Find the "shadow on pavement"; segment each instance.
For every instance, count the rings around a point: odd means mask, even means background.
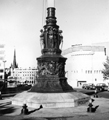
[[[45,118],[48,120],[67,120],[69,118],[67,117],[58,117],[54,118]]]
[[[22,120],[39,120],[36,118],[22,118],[24,119],[19,119]]]
[[[0,115],[3,115],[13,113],[15,110],[15,108],[11,106],[8,106],[12,103],[11,102],[7,102],[5,103],[0,103]]]

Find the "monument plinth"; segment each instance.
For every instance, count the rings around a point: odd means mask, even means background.
[[[42,55],[38,58],[37,59],[37,65],[38,73],[37,84],[33,86],[30,90],[19,94],[14,97],[13,96],[12,104],[19,105],[27,104],[27,106],[35,108],[39,107],[41,104],[44,108],[48,108],[67,107],[73,107],[84,104],[89,101],[89,96],[86,95],[81,93],[76,92],[67,82],[67,78],[65,76],[65,63],[67,59],[61,55],[62,50],[61,50],[63,42],[62,30],[59,30],[59,26],[55,23],[57,23],[55,15],[55,8],[53,7],[48,7],[47,10],[46,24],[41,31],[40,39],[41,45],[41,51]]]

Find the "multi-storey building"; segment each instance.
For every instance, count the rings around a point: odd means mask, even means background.
[[[16,78],[17,83],[20,84],[24,84],[33,85],[37,83],[36,79],[37,77],[37,69],[35,68],[17,68],[13,70],[11,74],[11,77],[12,75],[15,79]]]
[[[104,67],[103,64],[106,60],[106,48],[103,46],[87,46],[77,45],[73,45],[72,47],[65,50],[64,50],[62,54],[67,58],[65,69],[66,69],[66,76],[68,79],[69,84],[74,87],[80,87],[85,83],[93,83],[95,84],[100,82],[104,82],[103,77],[102,71]]]

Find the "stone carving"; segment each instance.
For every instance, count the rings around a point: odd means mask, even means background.
[[[49,27],[48,30],[48,37],[47,35],[48,39],[48,48],[54,48],[54,34],[53,27]]]
[[[44,63],[38,63],[38,73],[39,77],[41,74],[42,76],[45,75],[50,74],[47,68],[47,65]]]
[[[38,68],[37,66],[38,72],[38,76],[43,76],[46,75],[44,76],[53,75],[64,76],[65,71],[64,68],[64,63],[54,62],[55,61],[52,61],[48,62],[38,63]]]
[[[63,41],[62,31],[57,29],[58,28],[56,28],[49,26],[46,28],[45,28],[44,32],[43,30],[39,31],[41,32],[40,38],[41,46],[42,49],[48,49],[48,53],[55,50],[60,49],[62,49]]]
[[[41,49],[44,49],[45,47],[45,40],[44,36],[44,32],[41,28],[40,33],[41,31],[40,39],[41,45]]]
[[[47,36],[48,40],[47,38],[47,44],[48,48],[53,48],[51,49],[56,48],[56,50],[58,46],[57,42],[58,44],[57,40],[58,41],[57,37],[58,33],[57,35],[57,29],[50,26],[50,28],[49,26],[46,30],[47,32]]]
[[[61,44],[61,48],[59,49],[62,49],[63,43],[63,41],[62,30],[59,30],[59,47]]]

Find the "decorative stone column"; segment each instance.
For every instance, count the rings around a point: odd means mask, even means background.
[[[46,25],[44,26],[44,30],[41,30],[40,40],[41,44],[41,49],[42,47],[41,53],[42,51],[42,56],[38,58],[37,59],[38,63],[37,67],[38,71],[38,77],[37,79],[38,83],[29,91],[32,92],[68,92],[73,91],[73,88],[67,84],[67,78],[65,76],[65,67],[66,57],[65,59],[62,55],[61,57],[61,46],[63,42],[63,39],[62,32],[63,31],[59,30],[59,26],[57,25],[56,24],[57,20],[56,22],[55,12],[55,8],[51,7],[50,6],[47,10]]]

